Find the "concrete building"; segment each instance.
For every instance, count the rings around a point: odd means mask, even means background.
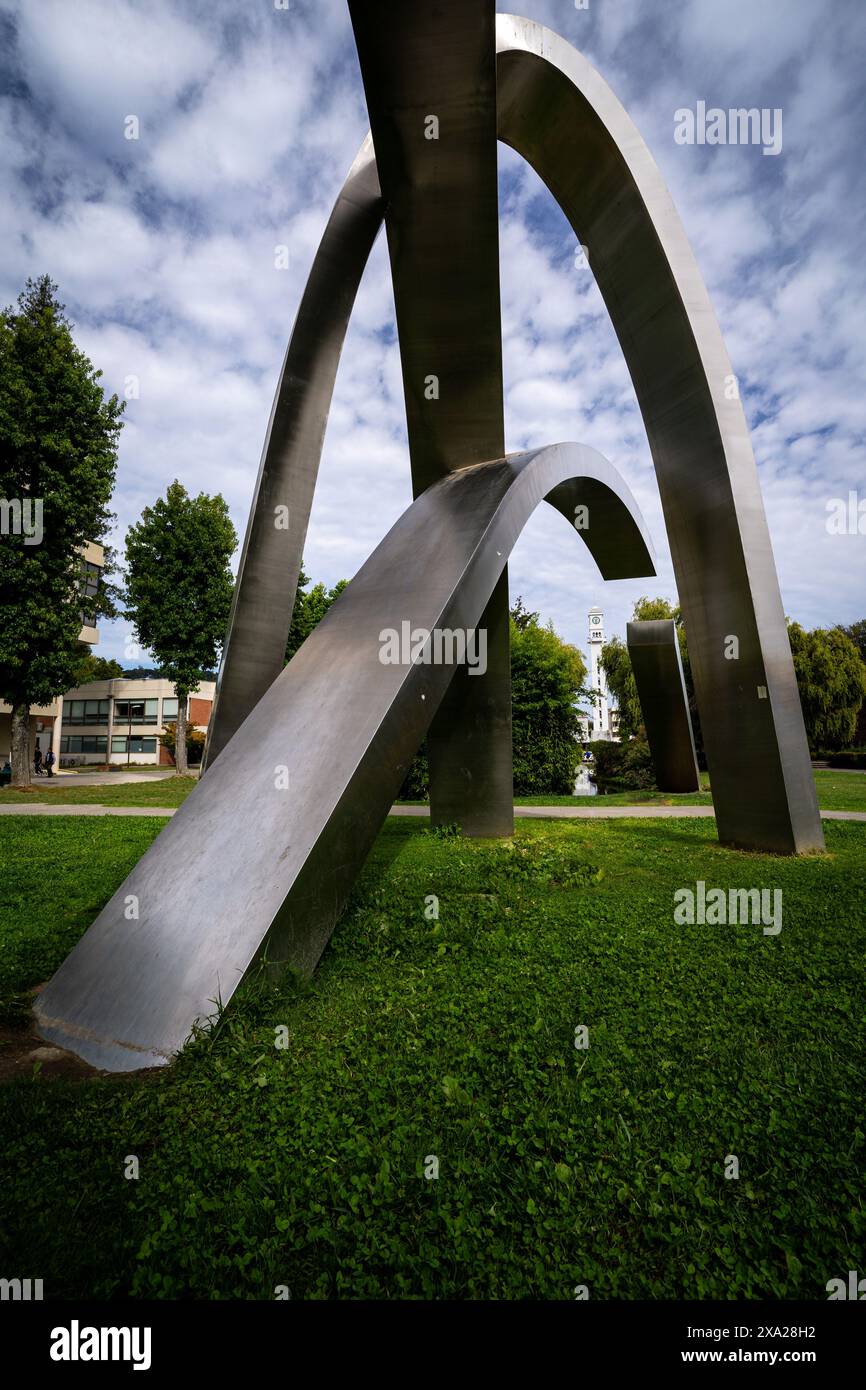
[[[67,693],[60,702],[62,714],[56,725],[59,732],[56,756],[61,767],[88,764],[144,764],[172,766],[172,757],[158,740],[166,725],[177,720],[178,703],[173,684],[162,678],[114,678],[91,682]],[[196,693],[187,698],[187,715],[190,726],[204,733],[207,729],[213,705],[215,681],[203,681]]]
[[[91,647],[97,644],[99,637],[95,615],[94,605],[104,564],[104,547],[89,541],[82,552],[79,586],[81,597],[81,627],[78,641]],[[37,746],[45,754],[53,746],[56,759],[59,763],[61,697],[45,706],[30,706],[30,755],[31,767]],[[11,707],[0,701],[0,765],[11,758]]]

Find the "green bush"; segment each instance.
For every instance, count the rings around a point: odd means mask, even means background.
[[[826,758],[831,767],[861,769],[866,770],[866,748],[853,748],[842,751],[829,753]]]
[[[511,611],[510,641],[511,653],[513,764],[515,795],[568,795],[572,792],[582,751],[578,739],[580,728],[579,700],[587,693],[583,685],[587,670],[579,650],[562,641],[550,624],[542,627],[537,614],[526,612],[519,597]],[[400,800],[425,801],[429,795],[429,768],[426,742],[412,763],[398,795]]]
[[[534,614],[526,614],[519,600],[512,611],[511,634],[512,719],[514,758],[514,790],[516,795],[569,794],[573,789],[581,751],[579,742],[580,720],[577,701],[586,693],[583,686],[586,670],[581,654],[572,646],[562,641],[551,625],[543,628]]]
[[[589,745],[595,761],[592,775],[600,792],[654,788],[656,784],[654,766],[646,738],[642,731],[636,738],[618,743],[606,741],[596,741]]]
[[[188,723],[186,736],[187,756],[188,765],[198,765],[202,759],[207,736]],[[161,746],[167,749],[174,762],[177,730],[176,721],[166,723],[164,732],[160,735],[159,740]]]
[[[429,797],[429,766],[426,739],[412,762],[398,794],[398,800],[405,801],[427,801]]]

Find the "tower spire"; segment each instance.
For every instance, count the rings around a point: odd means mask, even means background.
[[[590,684],[595,697],[590,714],[590,735],[592,740],[609,740],[611,736],[607,685],[600,661],[601,653],[604,642],[604,615],[600,605],[592,605],[588,615],[588,639],[590,663]]]

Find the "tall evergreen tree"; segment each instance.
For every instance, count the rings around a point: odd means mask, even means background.
[[[82,622],[81,551],[87,541],[102,542],[112,520],[109,505],[114,484],[123,405],[115,394],[106,400],[99,373],[76,345],[55,285],[47,275],[28,280],[15,308],[7,307],[0,316],[0,566],[0,697],[12,707],[12,781],[19,787],[30,783],[29,734],[31,706],[48,704],[74,683]]]

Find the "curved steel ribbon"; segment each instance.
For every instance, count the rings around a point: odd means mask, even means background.
[[[722,337],[688,240],[659,171],[631,119],[602,78],[572,46],[543,26],[514,16],[498,16],[498,135],[531,163],[559,203],[589,255],[589,261],[627,361],[647,431],[661,497],[684,619],[720,840],[743,847],[787,853],[823,848],[824,843],[805,732],[767,524],[747,425]],[[727,636],[739,638],[739,660],[725,659]]]
[[[822,848],[823,836],[770,540],[745,418],[739,399],[730,399],[735,378],[699,271],[662,177],[631,119],[601,77],[572,46],[541,24],[502,14],[496,20],[498,134],[538,170],[583,242],[630,369],[652,451],[684,616],[720,837],[733,845],[787,853]],[[238,601],[224,656],[209,752],[211,760],[253,708],[281,667],[327,409],[320,383],[332,386],[343,333],[333,335],[315,382],[315,428],[284,452],[272,426],[249,525],[267,528],[271,498],[297,487],[299,523],[284,546],[292,562],[264,582],[243,561],[238,578]],[[360,235],[347,223],[344,238],[330,237],[316,259],[308,291],[323,314],[329,307],[328,274],[345,286],[347,264],[360,275],[372,238],[368,226],[383,214],[375,171],[367,169]],[[240,656],[241,617],[260,606],[266,617],[257,627],[255,663]],[[735,663],[723,656],[728,635],[738,636],[740,657]]]
[[[214,759],[282,670],[307,529],[337,369],[350,316],[365,265],[382,223],[383,212],[372,140],[366,136],[333,209],[309,276],[289,341],[271,413],[243,545],[207,743],[205,765]]]
[[[700,777],[676,625],[672,619],[635,621],[627,623],[627,644],[648,742],[654,763],[657,785],[662,792],[689,793],[700,790]]]
[[[604,458],[586,446],[562,444],[460,469],[428,489],[409,507],[258,704],[38,997],[35,1008],[40,1034],[100,1067],[122,1072],[165,1063],[186,1042],[195,1024],[213,1015],[217,999],[226,1004],[255,960],[312,972],[336,922],[338,915],[457,667],[453,664],[391,664],[382,660],[382,634],[392,631],[454,632],[475,629],[526,520],[545,496],[573,524],[577,506],[588,507],[589,529],[579,530],[606,579],[654,574],[645,527],[627,486]]]

